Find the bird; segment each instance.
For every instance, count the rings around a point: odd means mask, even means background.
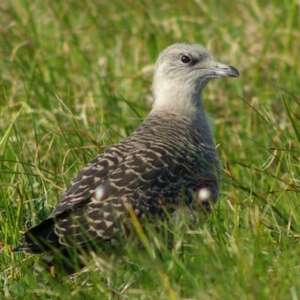
[[[213,57],[211,53],[202,46],[197,44],[176,43],[169,46],[160,53],[155,64],[152,91],[154,101],[148,115],[140,126],[130,135],[119,143],[109,147],[83,167],[69,186],[52,212],[45,220],[24,232],[19,249],[29,253],[39,253],[50,252],[56,249],[67,249],[86,246],[93,242],[100,244],[110,242],[117,236],[125,237],[133,216],[140,222],[157,217],[161,219],[177,210],[180,205],[184,204],[192,210],[199,206],[209,211],[218,198],[220,181],[220,162],[213,137],[211,126],[204,108],[202,91],[210,80],[221,77],[239,77],[239,72],[235,67],[218,62]]]

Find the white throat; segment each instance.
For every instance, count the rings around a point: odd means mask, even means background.
[[[154,101],[151,112],[150,114],[173,113],[189,119],[193,127],[200,129],[203,134],[203,140],[208,144],[213,145],[211,127],[202,104],[201,93],[201,89],[193,87],[187,83],[177,82],[173,80],[169,81],[164,78],[163,80],[158,80],[159,78],[155,77],[153,84],[153,91]]]
[[[157,111],[164,111],[176,113],[183,115],[187,117],[191,117],[200,112],[203,112],[202,103],[200,92],[193,86],[192,86],[187,82],[178,82],[175,80],[170,80],[166,79],[160,80],[160,78],[155,78],[153,84],[153,91],[154,101],[152,109],[152,112]]]

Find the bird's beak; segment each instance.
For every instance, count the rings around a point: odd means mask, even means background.
[[[211,76],[216,77],[226,76],[231,77],[238,77],[240,74],[238,70],[235,67],[220,63],[212,61],[208,69]]]

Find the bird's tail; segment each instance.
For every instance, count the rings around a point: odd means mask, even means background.
[[[57,234],[54,231],[54,222],[52,218],[49,218],[44,221],[38,225],[30,229],[23,235],[22,239],[21,244],[13,249],[13,251],[17,252],[40,253],[51,250],[55,247],[59,246],[59,242]]]

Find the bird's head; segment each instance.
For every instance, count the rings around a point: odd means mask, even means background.
[[[216,62],[210,53],[205,49],[199,45],[195,44],[174,44],[163,50],[156,63],[154,76],[153,87],[154,98],[155,102],[160,102],[165,101],[167,97],[172,97],[175,102],[175,98],[182,97],[188,98],[189,96],[193,97],[198,96],[202,89],[207,83],[211,79],[222,77],[238,77],[239,73],[236,68],[222,63]]]

